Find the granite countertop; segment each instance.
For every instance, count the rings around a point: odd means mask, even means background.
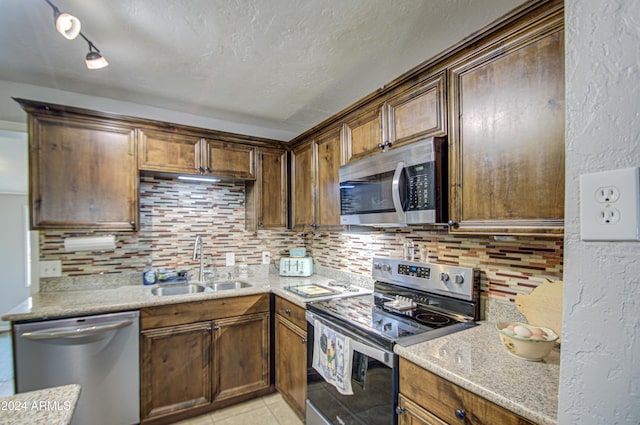
[[[494,323],[482,323],[476,327],[408,347],[395,346],[394,350],[398,355],[435,374],[466,389],[535,423],[543,425],[557,425],[557,415],[560,354],[555,348],[543,362],[531,362],[517,358],[506,351],[499,339]]]
[[[67,385],[22,393],[0,399],[0,425],[59,425],[70,424],[80,393],[80,385]]]
[[[304,307],[306,302],[320,300],[320,297],[312,298],[305,298],[284,289],[288,286],[311,284],[326,284],[335,278],[315,274],[309,277],[282,277],[277,275],[269,274],[246,279],[252,286],[246,288],[213,292],[206,292],[169,296],[158,296],[151,293],[153,286],[136,285],[132,286],[122,286],[106,289],[74,290],[42,292],[33,295],[2,316],[2,320],[11,321],[38,320],[79,315],[98,314],[119,311],[133,310],[153,306],[220,298],[259,294],[272,292],[287,299],[297,305]]]

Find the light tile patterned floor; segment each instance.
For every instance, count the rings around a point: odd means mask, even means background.
[[[284,425],[302,425],[303,423],[288,405],[279,393],[275,393],[270,395],[236,405],[194,418],[178,422],[177,425]]]

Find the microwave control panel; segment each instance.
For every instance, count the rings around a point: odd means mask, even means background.
[[[415,165],[404,168],[407,174],[408,204],[407,211],[426,210],[435,208],[435,172],[434,168],[435,164],[431,162]]]

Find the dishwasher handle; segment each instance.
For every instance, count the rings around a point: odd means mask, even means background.
[[[72,326],[25,332],[21,334],[21,337],[33,340],[40,340],[64,338],[76,338],[94,335],[126,327],[132,325],[134,321],[126,319],[117,321],[94,324],[86,326]]]

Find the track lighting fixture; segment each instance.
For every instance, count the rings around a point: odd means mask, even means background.
[[[73,40],[79,35],[89,44],[89,51],[86,56],[85,62],[88,69],[100,69],[108,66],[107,60],[101,55],[100,51],[81,31],[81,24],[79,20],[71,14],[62,12],[49,0],[44,0],[52,7],[54,14],[54,20],[57,31],[69,40]]]

